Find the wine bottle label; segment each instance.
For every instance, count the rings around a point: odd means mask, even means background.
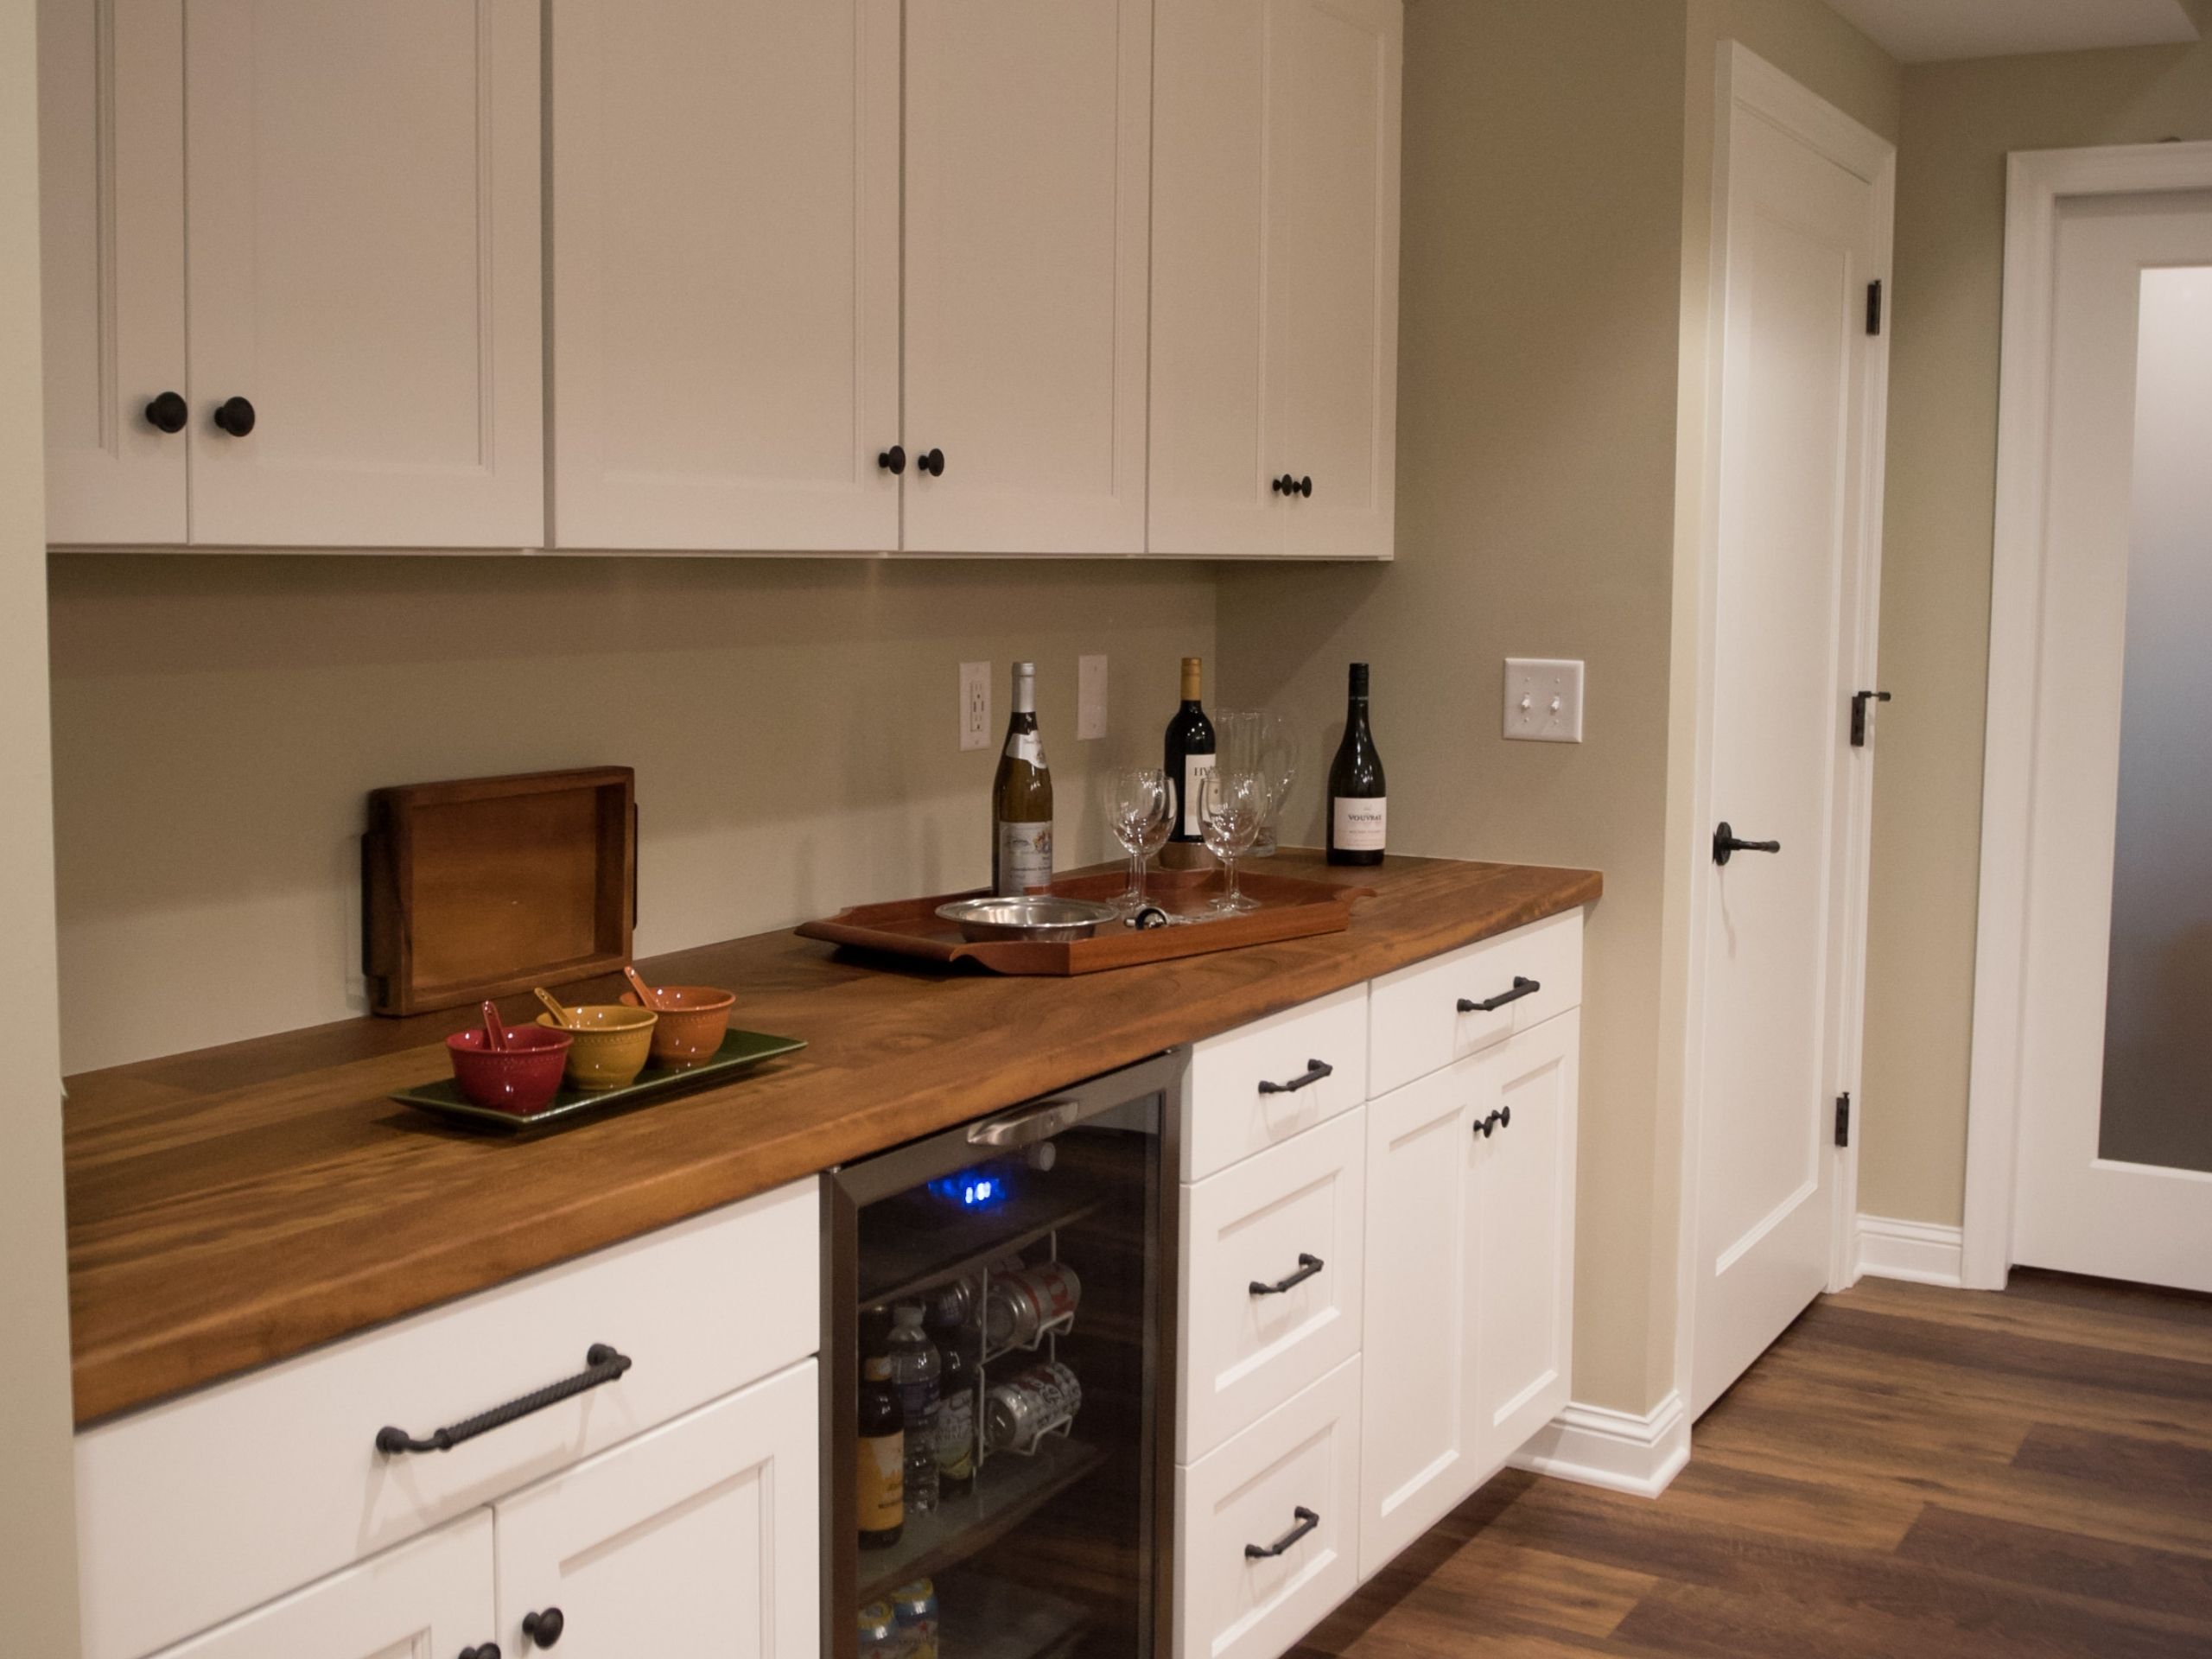
[[[1010,732],[1002,752],[1007,757],[1024,761],[1040,771],[1047,768],[1040,734],[1031,732]]]
[[[1002,821],[998,822],[997,893],[1002,897],[1048,889],[1052,879],[1052,824],[1048,822],[1031,823]]]
[[[895,1433],[887,1435],[859,1437],[858,1444],[857,1508],[859,1529],[869,1532],[887,1531],[902,1525],[904,1519],[904,1433]]]
[[[1187,836],[1201,836],[1203,832],[1201,810],[1201,780],[1215,768],[1217,756],[1211,753],[1191,753],[1185,756],[1180,810],[1181,832]]]
[[[1333,846],[1344,851],[1382,851],[1385,846],[1388,798],[1354,798],[1339,797],[1333,800]]]

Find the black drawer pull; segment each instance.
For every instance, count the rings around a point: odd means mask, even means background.
[[[1484,1118],[1475,1122],[1472,1127],[1474,1133],[1489,1139],[1498,1128],[1510,1128],[1511,1117],[1510,1109],[1508,1106],[1494,1109]]]
[[[1509,990],[1482,1001],[1462,998],[1458,1001],[1457,1009],[1460,1014],[1492,1012],[1512,1002],[1540,991],[1541,988],[1540,982],[1516,975]]]
[[[389,1455],[448,1450],[458,1444],[622,1376],[634,1362],[607,1344],[594,1344],[588,1349],[586,1370],[453,1425],[435,1429],[428,1438],[417,1440],[401,1428],[387,1426],[375,1434],[376,1450]]]
[[[1306,1253],[1300,1253],[1297,1258],[1299,1266],[1294,1273],[1270,1285],[1255,1280],[1249,1283],[1249,1294],[1255,1296],[1283,1294],[1319,1273],[1325,1264],[1320,1258]]]
[[[1258,1084],[1258,1092],[1263,1095],[1294,1092],[1333,1075],[1333,1067],[1325,1061],[1316,1058],[1309,1058],[1306,1072],[1287,1082],[1263,1080]]]
[[[1295,1506],[1293,1510],[1296,1524],[1270,1545],[1262,1546],[1248,1543],[1243,1548],[1247,1559],[1258,1560],[1279,1557],[1318,1526],[1320,1519],[1317,1513],[1302,1506]]]

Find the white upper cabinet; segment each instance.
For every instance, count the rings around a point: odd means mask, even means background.
[[[924,552],[1141,553],[1145,549],[1148,190],[1153,6],[1144,0],[908,0],[906,58],[905,446],[915,461],[904,482],[904,547]]]
[[[1393,544],[1402,10],[1399,0],[1216,0],[1160,10],[1155,58],[1149,550],[1157,554],[1389,557]]]
[[[539,15],[535,0],[193,0],[186,14],[185,77],[192,540],[213,544],[538,545],[543,534]]]
[[[54,543],[181,543],[186,538],[187,464],[181,0],[41,0],[38,17],[41,99],[40,145],[48,535]]]
[[[898,0],[552,0],[551,15],[552,535],[562,548],[889,550],[899,546],[899,480],[878,458],[899,442],[900,10]]]

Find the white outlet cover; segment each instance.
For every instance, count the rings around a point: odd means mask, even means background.
[[[1103,740],[1107,734],[1107,708],[1108,658],[1103,654],[1080,656],[1078,663],[1077,737],[1079,741]]]
[[[1584,663],[1575,659],[1509,659],[1505,661],[1503,735],[1508,740],[1576,743],[1583,741]]]
[[[990,747],[991,666],[988,661],[960,664],[959,717],[959,747],[962,751],[985,749]]]

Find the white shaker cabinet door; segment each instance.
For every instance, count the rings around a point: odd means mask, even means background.
[[[518,547],[540,544],[543,531],[539,24],[533,0],[192,0],[186,20],[188,325],[193,368],[191,539],[211,544]]]
[[[1152,0],[908,0],[906,39],[905,444],[914,461],[904,480],[904,546],[922,552],[1126,554],[1144,551]]]
[[[899,544],[899,477],[878,460],[899,442],[900,0],[553,0],[551,24],[552,531],[559,547],[888,551]]]
[[[41,0],[38,10],[41,222],[48,540],[65,543],[179,543],[186,540],[188,413],[185,338],[183,0]]]
[[[1402,12],[1399,0],[1218,0],[1203,6],[1162,7],[1156,24],[1149,550],[1156,554],[1388,556],[1392,550]]]
[[[638,1659],[640,1655],[713,1655],[728,1659],[815,1659],[820,1647],[817,1362],[810,1358],[496,1503],[501,1650],[528,1655],[558,1641],[562,1659]]]
[[[158,1653],[154,1659],[450,1659],[494,1641],[493,1516],[480,1509],[439,1529],[329,1576]]]

